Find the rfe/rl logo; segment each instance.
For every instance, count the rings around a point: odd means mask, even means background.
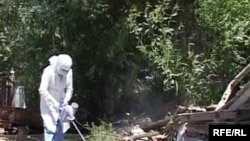
[[[213,129],[213,136],[247,136],[246,132],[245,134],[243,129]]]

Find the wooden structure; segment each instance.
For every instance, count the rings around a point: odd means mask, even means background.
[[[0,128],[3,128],[6,134],[18,133],[19,134],[28,134],[29,130],[29,128],[32,128],[40,130],[42,127],[42,120],[40,116],[40,112],[38,111],[32,111],[27,109],[15,107],[12,106],[12,101],[15,93],[16,83],[15,85],[14,72],[6,73],[1,72],[0,75]]]

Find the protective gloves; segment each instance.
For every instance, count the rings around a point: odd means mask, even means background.
[[[75,119],[74,112],[73,108],[69,105],[64,105],[60,107],[59,110],[60,112],[59,117],[62,122],[67,122],[71,121]]]

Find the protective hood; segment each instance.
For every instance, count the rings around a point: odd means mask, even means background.
[[[72,64],[72,60],[70,56],[66,54],[61,54],[57,56],[55,56],[55,55],[50,58],[49,60],[50,64],[55,70],[55,72],[61,75],[66,75],[71,68]]]

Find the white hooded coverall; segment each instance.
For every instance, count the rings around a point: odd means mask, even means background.
[[[59,118],[59,107],[64,104],[68,104],[68,103],[72,96],[73,88],[72,72],[71,65],[72,67],[72,62],[71,58],[67,55],[66,54],[62,54],[58,56],[53,56],[49,59],[50,63],[50,65],[46,67],[43,71],[43,72],[39,89],[40,99],[40,108],[41,116],[43,120],[43,125],[50,131],[54,133],[55,133],[56,129],[56,125]],[[61,67],[68,67],[69,71],[66,76],[59,75],[58,72]],[[62,124],[64,134],[70,127],[70,123],[68,122],[63,122]]]

